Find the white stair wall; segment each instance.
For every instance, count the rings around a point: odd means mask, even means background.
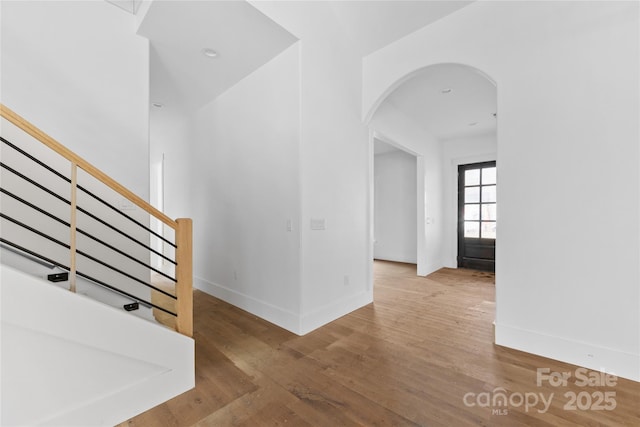
[[[4,265],[23,272],[31,276],[46,280],[49,274],[66,272],[67,271],[57,267],[48,266],[46,262],[41,262],[35,261],[34,257],[26,256],[18,251],[14,251],[5,247],[0,246],[0,262]],[[76,292],[77,294],[86,296],[118,309],[124,311],[124,305],[138,301],[137,299],[128,297],[108,289],[81,277],[76,277]],[[131,315],[155,321],[151,308],[141,303],[138,310],[127,312]],[[46,281],[50,285],[55,286],[66,290],[70,289],[69,279],[65,281],[54,282]]]
[[[113,426],[194,387],[194,340],[157,324],[52,285],[48,282],[0,264],[1,350],[1,386],[0,425],[13,425]]]

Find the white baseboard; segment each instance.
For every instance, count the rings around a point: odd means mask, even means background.
[[[372,292],[362,292],[329,304],[303,316],[249,296],[215,283],[210,282],[194,276],[194,284],[195,288],[207,293],[285,329],[298,335],[304,335],[373,301]]]
[[[436,259],[429,262],[427,262],[422,265],[418,264],[418,270],[417,275],[424,277],[444,267],[441,259]]]
[[[374,259],[377,260],[394,262],[412,264],[418,264],[414,254],[413,256],[406,256],[402,254],[374,254]]]
[[[283,309],[274,305],[220,285],[198,277],[194,277],[194,287],[257,316],[266,320],[289,331],[300,335],[300,320],[299,314]]]
[[[373,302],[373,293],[370,291],[365,291],[352,295],[335,302],[333,302],[302,316],[300,323],[300,335],[306,334],[355,310]]]
[[[552,336],[496,323],[495,328],[495,343],[499,345],[595,370],[610,373],[620,377],[640,382],[640,355],[602,347],[587,343],[575,341],[560,337]]]

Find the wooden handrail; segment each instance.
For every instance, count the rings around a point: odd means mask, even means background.
[[[172,219],[157,209],[94,166],[73,152],[4,105],[0,103],[0,116],[4,118],[36,139],[92,176],[100,181],[119,194],[135,204],[140,208],[175,230],[177,229],[177,222]]]

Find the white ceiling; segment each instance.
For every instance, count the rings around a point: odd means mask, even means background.
[[[317,10],[300,2],[253,2],[256,7],[245,1],[165,1],[155,0],[151,4],[139,27],[139,34],[150,39],[151,101],[163,104],[162,114],[194,110],[209,102],[297,41],[295,37],[256,8],[258,7],[294,31],[295,26],[309,21],[303,17]],[[455,65],[442,65],[432,67],[401,85],[385,101],[437,138],[442,140],[495,132],[496,89],[485,77],[466,67]],[[336,20],[359,54],[366,55],[471,3],[471,1],[334,1],[323,4],[330,13],[320,15],[327,19]],[[203,48],[212,48],[220,54],[217,59],[206,58],[201,52]],[[313,25],[323,26],[314,15]],[[451,88],[451,93],[443,94],[441,90]]]
[[[152,2],[137,32],[150,40],[151,49],[150,60],[151,81],[150,94],[151,101],[163,104],[165,109],[193,110],[209,102],[274,57],[296,41],[294,37],[245,1],[157,1]],[[201,54],[204,48],[214,49],[220,55],[214,60]]]
[[[371,53],[413,32],[442,18],[473,2],[452,0],[444,1],[428,0],[414,1],[374,1],[352,0],[350,1],[333,1],[329,4],[336,18],[342,25],[363,56]]]
[[[305,22],[323,27],[321,19],[335,19],[359,54],[366,55],[473,2],[471,1],[373,1],[367,0],[333,1],[323,4],[330,11],[321,18],[315,15],[310,3],[298,1],[260,1],[172,0],[153,0],[140,25],[138,33],[150,40],[151,50],[150,60],[151,78],[150,96],[152,102],[162,103],[166,112],[171,109],[189,111],[204,105],[231,87],[296,41],[295,37],[259,10],[263,10],[275,19],[280,17],[279,23],[290,28]],[[217,59],[209,59],[201,54],[201,50],[208,47],[220,53]],[[111,0],[121,6],[135,4],[135,0]],[[311,21],[304,14],[312,14]]]
[[[495,85],[483,75],[470,67],[454,64],[444,64],[430,67],[404,83],[388,96],[384,103],[389,103],[440,141],[472,136],[496,133],[496,119],[497,93]],[[447,89],[451,89],[451,93],[441,93]]]
[[[194,110],[208,103],[298,40],[280,25],[297,34],[302,34],[306,24],[323,29],[322,19],[335,20],[357,52],[364,56],[467,5],[473,1],[383,1],[357,0],[307,4],[300,1],[267,1],[165,0],[155,0],[151,4],[139,27],[138,33],[150,40],[151,101],[163,104],[162,115]],[[482,75],[467,67],[452,64],[431,67],[398,87],[384,102],[394,107],[438,139],[443,140],[496,132],[496,87]],[[205,48],[212,48],[220,54],[215,60],[205,57],[201,51]],[[317,7],[322,7],[330,13],[316,14]],[[123,4],[135,4],[135,0],[122,0]],[[375,151],[389,149],[378,144]],[[445,89],[451,89],[451,93],[441,93]]]
[[[143,0],[106,0],[107,2],[112,4],[132,14],[136,14]]]

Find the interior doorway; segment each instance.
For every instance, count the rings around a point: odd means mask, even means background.
[[[417,157],[412,153],[378,139],[374,139],[374,232],[373,258],[378,260],[393,261],[414,264],[418,264],[418,214]]]
[[[495,272],[495,257],[497,214],[497,174],[496,161],[459,165],[458,170],[458,252],[457,263],[459,268],[470,268],[487,271]]]
[[[389,88],[369,114],[368,122],[373,140],[376,135],[382,135],[415,154],[417,161],[417,246],[417,275],[425,276],[443,267],[457,268],[458,242],[457,165],[496,160],[497,156],[497,92],[495,82],[479,69],[462,64],[445,63],[431,65],[414,71],[400,79]],[[370,156],[371,259],[377,242],[375,237],[373,155]]]

